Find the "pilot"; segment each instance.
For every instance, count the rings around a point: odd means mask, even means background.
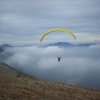
[[[58,59],[58,63],[60,61],[61,57],[57,57]]]

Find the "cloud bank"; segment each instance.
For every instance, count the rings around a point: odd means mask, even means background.
[[[35,46],[17,47],[12,48],[8,49],[1,54],[0,57],[1,58],[0,61],[2,61],[14,67],[15,68],[22,70],[24,72],[26,72],[40,79],[45,80],[59,82],[72,84],[77,85],[77,84],[81,85],[79,83],[81,80],[84,87],[85,82],[90,79],[91,76],[95,78],[91,80],[93,81],[91,82],[96,82],[100,85],[100,81],[98,75],[100,76],[100,45],[92,45],[94,46],[86,47],[82,47],[64,48],[60,48],[56,46],[50,46],[46,48],[39,47]],[[58,63],[57,56],[61,56],[61,61],[59,62]],[[90,82],[90,84],[88,84],[88,86],[95,87],[94,85],[92,86],[90,80],[88,83]],[[100,88],[99,85],[96,88]],[[96,79],[97,77],[97,81]],[[84,83],[83,81],[84,79]],[[96,83],[95,84],[96,86]]]

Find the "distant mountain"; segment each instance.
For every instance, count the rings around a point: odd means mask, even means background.
[[[52,46],[56,46],[65,48],[70,47],[88,47],[92,45],[97,45],[94,43],[85,43],[77,44],[77,45],[66,42],[55,42],[57,43],[53,43],[42,46],[38,46],[41,47],[45,47]],[[4,50],[10,48],[14,47],[8,44],[4,44],[0,46],[0,49],[3,49]],[[26,45],[24,46],[14,46],[17,47],[24,47],[29,46],[30,47],[34,45]],[[98,44],[100,44],[99,42]],[[2,50],[0,50],[1,52]]]
[[[92,45],[97,45],[93,43],[89,43],[79,44],[75,45],[70,43],[64,42],[55,42],[57,43],[52,43],[41,47],[55,46],[67,48],[65,47],[88,47]]]
[[[4,45],[0,46],[0,48],[5,49],[10,48],[14,47],[13,46],[6,44],[2,44]]]
[[[79,44],[75,46],[82,47],[88,47],[92,45],[97,45],[93,43],[86,43],[82,44]]]
[[[57,43],[53,43],[43,46],[44,47],[52,46],[65,47],[74,47],[76,46],[70,43],[64,42],[55,42]]]
[[[2,53],[4,51],[1,47],[0,49],[0,53]]]

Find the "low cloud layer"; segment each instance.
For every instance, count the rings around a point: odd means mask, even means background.
[[[53,46],[45,48],[41,48],[36,46],[28,47],[29,46],[23,47],[17,47],[9,49],[8,49],[0,55],[2,59],[0,59],[2,61],[14,67],[23,71],[31,74],[40,79],[52,81],[62,82],[66,83],[71,79],[75,78],[79,77],[78,78],[82,77],[88,73],[94,72],[95,76],[96,75],[96,71],[99,71],[100,73],[100,45],[94,45],[92,46],[83,48],[79,47],[69,48],[60,48],[56,46],[54,48]],[[61,56],[61,61],[59,62],[58,63],[57,56]]]

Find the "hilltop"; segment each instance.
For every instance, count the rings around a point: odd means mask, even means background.
[[[0,71],[0,100],[100,100],[100,90],[98,90],[90,88],[85,88],[73,86],[59,83],[46,81],[36,79],[27,77],[26,76],[16,77],[16,74],[10,73],[8,73],[6,69],[6,71],[2,70],[4,71]]]

